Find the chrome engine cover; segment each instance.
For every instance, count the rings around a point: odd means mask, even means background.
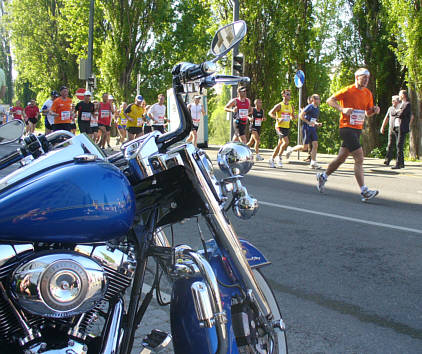
[[[92,259],[78,253],[69,251],[50,253],[36,253],[16,268],[12,275],[11,290],[13,295],[21,307],[30,313],[44,317],[59,318],[68,317],[87,312],[93,309],[99,301],[103,299],[107,289],[107,278],[103,267]]]

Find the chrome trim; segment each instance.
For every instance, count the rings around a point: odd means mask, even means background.
[[[214,315],[212,309],[210,294],[209,295],[208,289],[205,283],[200,281],[196,281],[191,285],[191,289],[195,310],[201,327],[210,328],[214,326]]]
[[[226,325],[227,321],[227,317],[222,305],[218,283],[216,277],[212,268],[206,259],[196,252],[191,249],[184,249],[183,254],[190,257],[198,267],[207,284],[208,289],[211,294],[211,299],[210,297],[212,307],[218,340],[218,349],[215,353],[226,354],[228,349],[228,338]]]
[[[121,323],[123,318],[124,304],[123,300],[120,297],[116,303],[115,303],[112,311],[109,315],[105,324],[103,334],[103,341],[101,347],[101,353],[103,354],[118,353],[119,351],[123,334],[123,329]]]
[[[53,166],[73,161],[75,157],[89,153],[94,155],[101,160],[105,160],[105,156],[91,140],[91,139],[84,134],[80,134],[62,143],[57,145],[55,149],[43,155],[24,166],[14,171],[0,180],[0,191],[8,186],[37,173],[41,171],[52,167]],[[54,132],[46,137],[49,138]],[[58,131],[57,133],[62,133],[62,131]]]
[[[196,163],[192,163],[195,174],[205,197],[209,212],[204,215],[219,246],[224,248],[229,254],[234,266],[239,273],[246,288],[252,290],[258,306],[263,315],[267,318],[272,316],[269,305],[252,272],[252,270],[242,251],[242,247],[234,230],[225,216],[204,177]],[[186,145],[187,154],[192,160],[195,151],[193,146]]]
[[[166,236],[162,228],[157,228],[159,229],[156,229],[153,236],[154,244],[161,247],[171,247],[171,245]]]
[[[6,262],[7,262],[14,257],[19,254],[29,251],[33,251],[34,249],[32,244],[1,244],[0,247],[0,268],[4,266]]]
[[[107,289],[107,279],[103,268],[91,259],[81,255],[63,252],[35,257],[16,268],[12,275],[11,291],[21,307],[32,314],[55,318],[68,317],[83,313],[93,309],[104,296]]]

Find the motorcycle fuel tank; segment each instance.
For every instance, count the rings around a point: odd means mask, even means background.
[[[77,243],[106,241],[126,234],[133,222],[135,210],[135,200],[133,191],[127,179],[119,169],[103,160],[83,163],[71,162],[45,169],[30,176],[26,176],[5,190],[0,195],[0,241],[27,241]]]

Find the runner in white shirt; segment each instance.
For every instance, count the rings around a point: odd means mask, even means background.
[[[54,123],[54,115],[49,114],[49,111],[53,103],[53,102],[59,95],[56,91],[52,91],[51,94],[51,98],[47,100],[46,100],[41,109],[42,113],[45,117],[45,133],[46,135],[52,132],[52,126]]]
[[[163,94],[159,94],[157,98],[158,98],[158,102],[152,105],[149,110],[148,113],[148,117],[153,120],[152,126],[153,130],[157,130],[161,132],[162,133],[164,133],[164,126],[167,121],[167,118],[165,117],[166,111],[166,106],[164,105],[165,97]]]
[[[196,148],[197,146],[197,133],[201,119],[205,113],[204,109],[201,103],[200,104],[201,96],[197,95],[198,96],[194,96],[194,102],[189,104],[187,106],[191,113],[193,125],[189,136],[186,141],[187,142],[192,142],[193,139],[193,144]]]

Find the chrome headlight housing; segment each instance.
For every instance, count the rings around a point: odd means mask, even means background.
[[[253,158],[252,153],[248,146],[242,143],[238,142],[231,142],[224,145],[219,151],[217,156],[218,164],[223,173],[230,176],[237,175],[244,175],[249,172],[253,165]]]
[[[13,273],[11,287],[12,294],[23,308],[32,314],[55,318],[68,317],[83,313],[93,309],[104,296],[107,288],[107,280],[103,268],[93,260],[84,256],[70,252],[68,253],[60,253],[37,256],[19,266]]]

